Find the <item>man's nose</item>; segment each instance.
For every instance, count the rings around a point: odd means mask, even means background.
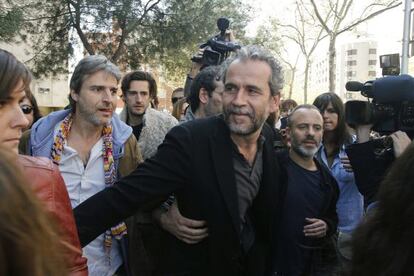
[[[241,88],[235,93],[232,103],[237,106],[241,106],[246,104],[246,94],[244,89],[242,88]]]
[[[309,127],[307,131],[307,135],[309,138],[313,138],[315,134],[315,129],[313,127]]]
[[[112,93],[111,89],[108,88],[104,90],[102,99],[104,99],[102,100],[108,102],[112,101]]]

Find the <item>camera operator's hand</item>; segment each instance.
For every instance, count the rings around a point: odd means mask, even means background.
[[[228,41],[235,41],[235,37],[232,30],[228,29],[227,29],[225,33],[225,40]]]
[[[192,64],[190,71],[188,76],[192,79],[200,72],[202,65],[202,63],[200,62],[193,61]],[[198,60],[202,60],[203,55],[204,51],[204,48],[200,48],[196,54],[192,57]]]
[[[392,137],[393,143],[394,155],[396,158],[400,156],[408,146],[411,142],[410,138],[408,136],[405,132],[401,131],[397,131],[390,135],[391,139]]]

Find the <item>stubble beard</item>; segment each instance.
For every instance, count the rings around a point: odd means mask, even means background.
[[[242,108],[232,107],[232,106],[227,108],[223,106],[223,112],[225,120],[231,132],[231,133],[242,136],[247,136],[252,134],[258,130],[263,126],[265,119],[261,118],[257,118],[256,113],[255,115],[254,111],[248,110],[243,110]],[[232,114],[240,114],[247,115],[251,122],[246,125],[246,126],[232,122],[231,118],[230,118]]]
[[[112,116],[108,118],[108,121],[101,120],[97,115],[98,110],[92,110],[91,108],[87,107],[80,102],[78,102],[76,107],[78,111],[81,118],[82,118],[93,125],[97,127],[100,127],[108,124],[111,120]]]
[[[295,136],[292,136],[291,141],[291,146],[292,150],[296,152],[299,156],[306,158],[313,158],[317,152],[319,148],[320,144],[317,143],[315,148],[313,149],[307,149],[302,146],[304,145],[299,144],[299,143],[296,138],[293,137]]]

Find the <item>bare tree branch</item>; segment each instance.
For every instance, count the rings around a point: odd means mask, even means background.
[[[401,2],[398,3],[393,5],[392,5],[377,11],[361,19],[360,19],[353,23],[345,27],[339,31],[338,31],[337,35],[338,35],[352,29],[353,28],[362,23],[384,12],[390,10],[399,6],[403,3]]]

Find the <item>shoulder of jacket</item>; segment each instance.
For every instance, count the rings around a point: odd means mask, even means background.
[[[45,157],[36,157],[24,155],[19,155],[19,162],[25,169],[28,168],[42,169],[47,170],[52,172],[55,168],[54,164],[51,160]]]
[[[152,108],[148,108],[145,113],[144,116],[144,121],[149,124],[156,123],[164,124],[169,123],[170,125],[174,125],[178,124],[178,120],[177,122],[176,118],[169,114]]]

